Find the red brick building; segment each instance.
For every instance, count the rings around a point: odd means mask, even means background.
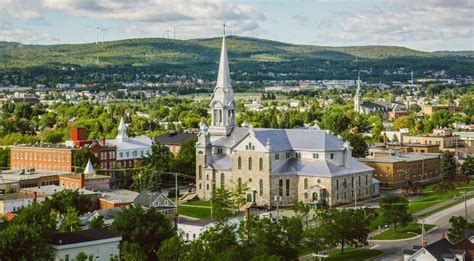
[[[11,146],[10,166],[12,170],[29,170],[55,172],[68,172],[73,171],[73,149],[61,144],[23,144],[21,145]]]

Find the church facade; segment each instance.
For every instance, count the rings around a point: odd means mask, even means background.
[[[200,199],[209,200],[217,188],[235,189],[239,183],[245,186],[247,202],[262,206],[273,206],[277,204],[290,206],[300,201],[313,205],[322,204],[332,206],[372,197],[377,190],[374,186],[372,176],[373,169],[351,157],[351,145],[318,128],[280,129],[253,128],[244,122],[240,127],[236,125],[236,105],[231,84],[226,45],[224,36],[222,44],[218,76],[213,98],[210,104],[210,109],[212,117],[210,127],[202,122],[196,146],[196,192]]]
[[[364,102],[360,90],[360,78],[358,78],[357,83],[357,89],[356,94],[354,97],[354,111],[365,114],[376,114],[378,113],[383,114],[387,114],[390,112],[404,112],[407,110],[407,106],[402,103],[390,101],[368,101]]]

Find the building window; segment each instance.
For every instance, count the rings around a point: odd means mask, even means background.
[[[206,178],[206,180],[209,180],[209,175],[207,173]]]
[[[223,154],[223,152],[222,148],[218,148],[217,150],[217,154]]]
[[[242,160],[240,156],[238,158],[238,169],[240,170],[242,167]]]
[[[336,180],[336,190],[339,190],[339,180]]]
[[[206,190],[209,190],[209,184],[206,184]]]
[[[283,196],[283,181],[281,178],[279,181],[279,191],[278,194],[279,192],[279,196]]]
[[[347,187],[346,178],[344,178],[343,185],[344,189],[348,188]]]
[[[252,159],[250,156],[248,159],[248,169],[251,170],[252,170]]]
[[[286,179],[286,196],[290,196],[290,180],[288,179]]]
[[[353,178],[352,176],[351,181],[352,188],[354,188],[354,176]]]
[[[368,178],[367,173],[365,177],[365,183],[367,187],[368,184]]]
[[[202,189],[202,186],[200,182],[199,185],[199,189]]]
[[[225,178],[224,173],[221,173],[221,188],[225,188]]]
[[[260,187],[259,193],[262,198],[263,195],[263,191],[264,187],[263,189],[264,186],[263,181],[264,180],[260,179],[259,184],[259,189]]]
[[[249,142],[248,146],[247,144],[246,146],[246,150],[255,150],[255,147]]]
[[[290,159],[290,154],[291,156],[290,152],[287,152],[286,155],[287,160],[289,157]]]
[[[198,172],[199,180],[203,179],[202,178],[202,165],[199,165],[198,170]]]
[[[306,177],[304,180],[304,189],[308,189],[308,180]]]
[[[359,174],[358,180],[359,188],[361,185],[361,177]]]
[[[330,159],[334,159],[334,154],[332,152],[330,155]]]
[[[263,158],[259,158],[259,171],[263,171]]]
[[[277,152],[275,155],[275,160],[279,160],[279,154]]]
[[[313,159],[319,159],[319,154],[317,153],[313,153]]]

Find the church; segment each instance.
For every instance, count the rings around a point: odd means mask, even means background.
[[[373,169],[353,158],[350,144],[335,137],[328,132],[317,128],[278,129],[254,128],[244,122],[240,127],[236,125],[236,104],[231,83],[226,44],[223,36],[218,75],[213,98],[210,104],[211,120],[210,127],[202,122],[196,145],[196,192],[200,199],[209,200],[217,188],[235,189],[238,184],[245,185],[247,202],[259,206],[272,206],[279,205],[290,206],[300,201],[314,206],[321,205],[335,206],[369,198],[378,193],[377,183],[372,177]]]
[[[365,114],[374,114],[379,113],[384,115],[390,112],[402,112],[407,110],[407,106],[402,103],[390,101],[368,101],[364,102],[361,94],[360,87],[360,76],[357,81],[357,89],[356,94],[354,97],[354,111]]]

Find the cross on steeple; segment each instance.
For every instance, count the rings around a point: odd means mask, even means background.
[[[223,26],[223,34],[225,38],[226,33],[225,28],[226,30],[226,24],[224,21]]]

